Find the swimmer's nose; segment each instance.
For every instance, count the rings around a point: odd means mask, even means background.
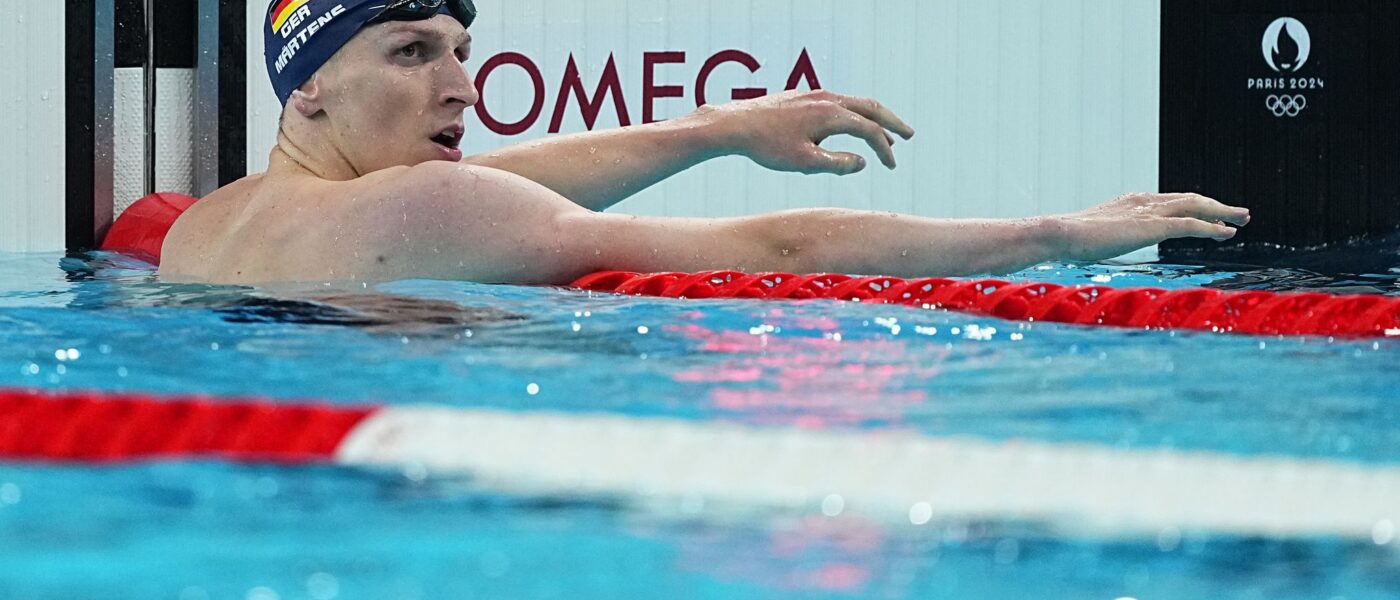
[[[460,103],[467,107],[475,105],[479,99],[479,94],[473,82],[464,65],[459,64],[453,61],[451,68],[443,68],[439,72],[444,73],[443,79],[440,83],[442,93],[441,102],[445,105]]]

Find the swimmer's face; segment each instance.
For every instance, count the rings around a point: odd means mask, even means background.
[[[434,160],[460,161],[462,155],[458,147],[463,135],[463,111],[477,102],[479,95],[464,66],[470,54],[471,37],[458,21],[444,14],[426,20],[389,22],[368,27],[350,41],[318,73],[319,103],[338,151],[362,174],[400,165],[413,165]]]

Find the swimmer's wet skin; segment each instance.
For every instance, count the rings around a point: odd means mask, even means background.
[[[608,207],[672,175],[717,156],[742,155],[772,170],[847,175],[864,170],[866,160],[855,154],[826,151],[818,144],[831,135],[852,135],[865,141],[886,168],[895,168],[894,135],[910,140],[915,130],[875,100],[822,91],[787,93],[700,110],[672,121],[552,138],[464,159],[460,150],[464,111],[480,99],[467,70],[475,8],[464,0],[313,0],[300,4],[273,0],[264,26],[269,74],[285,110],[267,171],[235,182],[197,203],[175,224],[165,244],[160,275],[169,280],[232,283],[423,278],[459,279],[491,283],[564,284],[601,269],[643,272],[733,269],[742,271],[835,272],[916,277],[1008,272],[1047,260],[1100,260],[1180,236],[1226,240],[1250,220],[1248,211],[1193,194],[1129,194],[1078,213],[1013,220],[949,220],[839,209],[806,209],[727,219],[660,218],[603,213]]]

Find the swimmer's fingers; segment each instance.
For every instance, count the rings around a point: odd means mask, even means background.
[[[865,168],[866,162],[864,158],[853,153],[829,151],[814,144],[802,168],[798,169],[803,174],[828,174],[847,175],[857,173]]]
[[[828,125],[820,134],[822,139],[831,135],[840,134],[850,135],[863,139],[875,152],[882,163],[888,168],[892,169],[896,167],[896,162],[891,140],[881,127],[875,122],[849,110],[839,110]]]
[[[1164,216],[1181,217],[1190,217],[1206,221],[1228,223],[1237,226],[1245,226],[1250,220],[1249,209],[1229,206],[1211,198],[1197,194],[1174,194],[1167,196],[1167,200],[1163,205],[1168,213]]]
[[[884,129],[894,132],[906,140],[911,139],[916,131],[892,111],[877,100],[866,98],[833,94],[833,100],[841,106],[878,124]]]
[[[1165,219],[1166,229],[1164,239],[1171,239],[1185,237],[1211,239],[1218,241],[1228,240],[1235,236],[1237,229],[1226,225],[1212,223],[1195,218],[1185,217],[1174,217]]]

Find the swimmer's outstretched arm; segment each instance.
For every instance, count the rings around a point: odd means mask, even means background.
[[[564,284],[601,269],[646,272],[724,269],[761,272],[876,274],[909,277],[1004,273],[1049,260],[1101,260],[1176,237],[1228,239],[1249,220],[1248,211],[1193,194],[1132,194],[1075,214],[1014,220],[949,220],[841,209],[806,209],[727,219],[641,217],[588,211],[533,181],[501,171],[437,161],[416,166],[383,185],[383,198],[361,204],[350,223],[325,223],[331,229],[370,232],[353,255],[376,258],[340,271],[362,280],[387,280],[414,277],[470,280],[489,283]]]
[[[551,138],[520,144],[487,154],[468,157],[465,163],[505,170],[537,182],[588,209],[601,211],[664,179],[710,159],[730,155],[743,155],[770,169],[806,173],[852,174],[865,168],[865,160],[856,154],[827,152],[818,145],[825,138],[842,133],[864,138],[887,168],[895,168],[894,139],[886,130],[908,139],[915,132],[887,108],[872,100],[841,95],[826,91],[786,93],[714,107],[707,106],[687,116],[665,122]]]

